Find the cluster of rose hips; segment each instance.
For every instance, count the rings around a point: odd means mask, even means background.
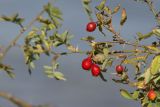
[[[101,70],[99,66],[93,63],[91,57],[89,57],[85,59],[82,61],[82,68],[85,70],[90,70],[91,68],[91,71],[92,75],[96,77],[100,75],[100,72]],[[89,22],[86,27],[86,29],[89,33],[90,32],[96,31],[95,30],[97,26],[96,22]],[[147,96],[150,101],[154,101],[155,100],[157,96],[154,90],[152,89],[148,92]],[[117,73],[118,74],[122,74],[124,70],[124,67],[121,65],[117,65],[115,68],[115,69]]]
[[[100,66],[94,63],[93,62],[91,57],[90,56],[88,57],[84,59],[83,58],[82,64],[82,68],[85,70],[91,70],[92,75],[96,77],[100,75],[101,71],[100,67],[98,67]],[[116,71],[118,74],[122,74],[124,70],[124,67],[121,65],[117,65],[116,67]]]
[[[100,75],[101,69],[100,68],[97,64],[93,63],[92,59],[90,58],[92,57],[89,57],[85,58],[82,62],[82,68],[85,70],[91,70],[92,75],[96,77]]]
[[[92,75],[96,77],[100,75],[101,69],[100,68],[97,64],[93,63],[92,59],[90,56],[86,58],[82,61],[82,68],[85,70],[91,70]],[[86,29],[88,32],[92,32],[95,31],[95,30],[97,26],[96,22],[89,22],[86,27]]]
[[[92,57],[89,57],[85,59],[82,61],[82,68],[85,70],[90,70],[90,68],[93,76],[97,76],[101,74],[100,73],[101,69],[100,68],[97,64],[93,63],[92,59],[90,58]],[[95,30],[97,26],[96,22],[89,22],[86,27],[86,29],[88,32],[92,32],[95,31]],[[124,67],[121,65],[117,65],[116,67],[116,71],[118,74],[122,74],[123,70],[124,72]]]

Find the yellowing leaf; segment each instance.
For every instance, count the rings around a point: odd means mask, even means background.
[[[123,89],[121,89],[120,92],[123,97],[130,100],[133,99],[131,94],[129,93],[127,93],[129,92]]]
[[[130,64],[140,60],[145,60],[147,56],[138,56],[138,57],[127,59],[122,63],[126,64]]]
[[[151,46],[147,46],[147,48],[153,51],[160,52],[160,51],[157,47]]]
[[[159,37],[160,37],[160,29],[156,29],[158,28],[152,30],[153,34],[154,34]]]
[[[106,7],[105,5],[104,10],[107,14],[111,14],[112,13],[110,8],[107,6]]]
[[[126,9],[124,8],[122,9],[121,18],[120,25],[123,26],[123,25],[126,21],[127,20],[127,16]]]
[[[96,16],[99,22],[102,24],[104,23],[104,16],[102,14],[98,13],[97,12]]]
[[[112,13],[113,14],[117,13],[118,12],[120,8],[120,4],[117,4],[119,5],[115,7]]]
[[[158,73],[160,68],[160,55],[155,57],[154,56],[154,60],[153,58],[150,68],[151,68],[151,74],[154,75]]]
[[[67,48],[69,51],[74,52],[78,52],[79,51],[78,47],[75,47],[71,45],[68,45]]]
[[[139,82],[135,82],[129,85],[137,87],[139,89],[144,89],[146,86],[144,81],[137,81]]]

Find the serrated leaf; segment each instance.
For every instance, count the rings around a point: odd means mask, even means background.
[[[91,36],[89,36],[81,38],[81,40],[87,41],[91,41],[95,40],[95,38]]]
[[[65,82],[66,79],[62,73],[57,71],[56,72],[52,72],[54,73],[54,77],[59,80],[64,80]]]
[[[55,77],[53,73],[49,74],[46,76],[49,78],[54,78]]]
[[[67,49],[72,52],[75,53],[79,51],[78,47],[76,47],[72,45],[67,45]]]
[[[149,33],[143,35],[142,33],[138,32],[137,35],[139,40],[147,39],[148,38],[152,36],[153,34],[153,32],[149,32]]]
[[[50,18],[53,22],[56,27],[57,28],[60,24],[59,20],[64,20],[62,18],[62,14],[59,8],[58,8],[54,6],[50,3],[48,3],[48,4],[44,6],[44,9],[47,13]]]
[[[159,48],[158,48],[154,46],[147,46],[145,47],[153,51],[156,51],[157,53],[160,52]]]
[[[127,15],[126,10],[125,8],[122,9],[121,18],[120,25],[123,26],[127,19]]]
[[[102,1],[97,7],[96,5],[96,9],[100,11],[103,10],[107,1],[108,0],[102,0]]]
[[[133,99],[137,100],[139,95],[139,91],[134,91],[132,95]]]
[[[107,6],[105,6],[104,9],[105,12],[110,15],[112,13],[110,8]]]
[[[29,65],[33,70],[35,68],[35,64],[32,62],[31,61]]]
[[[14,70],[11,66],[2,64],[1,62],[0,64],[0,69],[5,71],[9,77],[14,78],[15,78],[15,75],[13,71]]]
[[[127,99],[132,100],[133,98],[131,94],[127,91],[123,89],[121,89],[120,92],[123,97]]]
[[[6,71],[9,77],[11,78],[15,78],[15,73],[14,73],[11,71]]]
[[[55,47],[59,47],[57,46],[63,45],[63,43],[59,41],[56,41],[51,44]]]
[[[92,16],[91,13],[92,15],[92,10],[90,6],[91,0],[82,0],[82,4],[85,11],[85,12],[91,21],[93,20]]]
[[[149,67],[145,72],[144,75],[145,84],[147,84],[151,79],[152,75]]]
[[[142,107],[146,107],[144,106],[148,105],[149,101],[148,102],[148,97],[146,96],[142,101]]]
[[[103,51],[103,52],[105,56],[106,57],[107,57],[109,52],[108,48],[104,48]]]
[[[14,14],[10,16],[6,16],[4,15],[0,17],[2,18],[0,18],[2,21],[6,21],[11,22],[17,24],[23,24],[21,23],[25,20],[22,18],[20,18],[18,13]]]
[[[151,74],[154,75],[158,73],[160,68],[160,54],[159,56],[155,56],[153,60],[152,61],[150,68]]]
[[[152,30],[153,34],[154,34],[158,37],[160,37],[160,29],[157,28]]]
[[[153,107],[153,104],[151,102],[146,106],[149,107]]]
[[[51,74],[53,75],[53,71],[51,70],[47,70],[43,71],[48,75]]]

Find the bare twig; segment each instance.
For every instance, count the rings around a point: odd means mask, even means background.
[[[154,16],[155,16],[156,19],[158,24],[160,25],[160,21],[157,16],[157,13],[153,5],[153,2],[150,0],[146,0],[146,2]]]
[[[8,100],[14,104],[18,106],[16,107],[32,107],[32,105],[19,98],[16,97],[11,94],[6,92],[0,91],[0,97],[1,97]]]

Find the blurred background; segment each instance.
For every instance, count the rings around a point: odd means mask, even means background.
[[[43,65],[50,64],[51,59],[45,56],[43,56],[40,60],[36,62],[37,67],[33,71],[31,76],[28,74],[27,67],[24,63],[23,54],[20,49],[16,48],[12,48],[7,55],[4,63],[12,65],[15,69],[16,77],[15,79],[10,79],[4,72],[0,72],[0,90],[4,90],[13,94],[18,97],[23,99],[28,102],[32,104],[49,104],[55,107],[141,107],[139,102],[125,100],[120,96],[119,89],[124,88],[131,90],[130,88],[122,85],[117,84],[111,81],[112,77],[110,73],[106,73],[104,76],[108,79],[108,82],[104,82],[99,78],[95,78],[91,76],[90,72],[83,71],[81,67],[81,61],[87,56],[78,54],[68,56],[64,56],[59,59],[60,67],[60,71],[64,73],[68,81],[57,81],[54,79],[50,79],[45,76],[43,70]],[[84,11],[80,0],[57,0],[54,5],[58,6],[62,11],[64,20],[63,26],[60,30],[61,33],[66,29],[75,36],[72,42],[75,46],[78,45],[80,49],[85,50],[90,49],[87,43],[80,40],[80,38],[85,36],[92,35],[98,39],[96,40],[103,40],[108,38],[106,36],[105,38],[97,31],[90,33],[86,32],[85,27],[89,20]],[[128,16],[128,19],[121,32],[122,36],[131,42],[133,40],[137,32],[147,33],[154,27],[156,26],[156,22],[152,14],[146,5],[141,3],[138,3],[133,0],[108,0],[108,6],[113,7],[120,3],[122,7],[126,8]],[[25,25],[30,22],[43,7],[49,0],[0,0],[0,15],[10,15],[17,12],[21,15],[20,16],[25,18]],[[13,24],[8,23],[0,22],[0,44],[3,46],[7,45],[19,32],[19,27]],[[4,99],[0,98],[0,107],[16,107]],[[120,13],[115,16],[113,21],[115,29],[118,29],[119,25],[120,17]],[[93,0],[92,7],[93,9],[98,3],[99,5],[100,0]],[[160,2],[159,0],[154,0],[157,9],[159,8]],[[23,38],[19,39],[19,43],[23,43]],[[133,69],[131,69],[129,74],[133,74]],[[114,72],[114,68],[110,68],[111,72]],[[108,36],[111,35],[109,32],[105,32]],[[60,48],[57,50],[60,51],[64,49]]]

